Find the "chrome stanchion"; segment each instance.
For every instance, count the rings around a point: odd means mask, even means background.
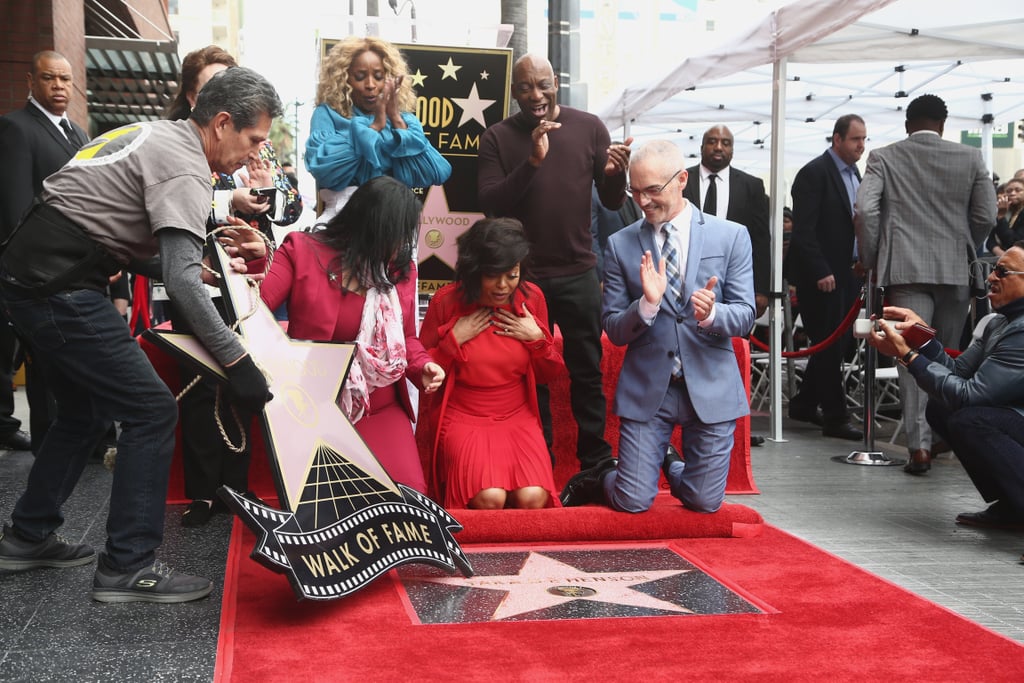
[[[885,466],[904,465],[906,461],[892,459],[879,450],[875,450],[874,437],[875,389],[875,375],[877,364],[877,350],[865,342],[864,376],[862,384],[864,419],[864,441],[862,449],[852,451],[844,458],[840,456],[832,459],[854,465]],[[874,312],[881,309],[876,300],[877,288],[871,285],[873,273],[869,271],[864,277],[867,284],[865,298],[865,309],[869,317]]]

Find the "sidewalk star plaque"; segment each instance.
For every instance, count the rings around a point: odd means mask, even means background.
[[[237,320],[243,345],[267,375],[273,398],[258,416],[282,509],[276,509],[225,486],[218,491],[227,504],[258,537],[251,557],[273,571],[286,574],[299,598],[326,600],[351,594],[396,566],[419,562],[472,577],[469,561],[452,534],[463,527],[441,507],[421,493],[391,480],[336,402],[353,356],[354,344],[290,340],[245,275],[233,272],[227,265],[228,256],[218,244],[210,248],[215,267],[221,274],[221,292],[231,322]],[[195,337],[170,330],[147,330],[152,341],[206,375],[227,381],[221,367]]]

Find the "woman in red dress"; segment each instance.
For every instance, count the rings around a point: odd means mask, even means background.
[[[426,493],[426,484],[411,425],[414,416],[405,378],[427,394],[437,390],[445,377],[442,367],[433,361],[416,336],[416,277],[412,254],[418,230],[420,206],[411,188],[388,176],[379,176],[360,186],[342,210],[321,231],[289,233],[275,254],[271,268],[261,287],[261,296],[271,311],[288,301],[289,337],[306,340],[356,342],[357,348],[339,402],[368,446],[393,480]]]
[[[521,279],[521,264],[530,249],[519,221],[507,217],[480,220],[459,238],[455,282],[440,289],[431,300],[419,338],[448,375],[443,391],[428,407],[435,436],[432,441],[431,473],[435,490],[447,508],[501,509],[506,507],[537,508],[559,505],[550,456],[543,435],[536,398],[536,383],[544,383],[565,370],[562,358],[554,347],[548,323],[546,302],[539,288]]]

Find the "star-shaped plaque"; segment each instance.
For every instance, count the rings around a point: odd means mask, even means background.
[[[423,562],[450,570],[460,569],[469,576],[473,572],[450,532],[462,530],[458,523],[432,500],[392,480],[336,403],[356,347],[349,343],[298,341],[289,338],[261,299],[254,281],[230,269],[224,249],[211,239],[210,256],[221,275],[221,289],[229,321],[236,322],[242,344],[267,377],[273,397],[260,414],[267,454],[274,473],[282,511],[223,486],[220,492],[225,501],[260,537],[253,557],[275,571],[287,573],[299,597],[327,599],[351,593],[395,566],[409,562]],[[162,347],[210,377],[227,380],[222,368],[195,337],[168,330],[151,330],[146,333]]]
[[[471,87],[468,97],[464,98],[451,97],[452,101],[463,110],[457,127],[462,127],[468,120],[474,120],[478,122],[482,128],[486,128],[487,124],[483,112],[497,101],[479,98],[476,82]]]
[[[452,211],[449,206],[446,187],[442,185],[430,188],[424,202],[420,217],[420,226],[417,251],[419,259],[423,261],[432,254],[436,256],[445,264],[454,270],[457,258],[457,238],[475,222],[485,217],[483,213]]]
[[[440,64],[436,65],[443,71],[442,80],[449,78],[457,81],[457,71],[463,67],[460,65],[455,65],[451,57],[449,57],[447,64]]]

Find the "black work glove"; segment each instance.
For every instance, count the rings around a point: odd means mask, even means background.
[[[266,403],[273,398],[263,374],[256,365],[251,356],[247,354],[231,366],[224,369],[229,381],[229,388],[233,401],[240,407],[250,412],[255,413],[261,411]]]

